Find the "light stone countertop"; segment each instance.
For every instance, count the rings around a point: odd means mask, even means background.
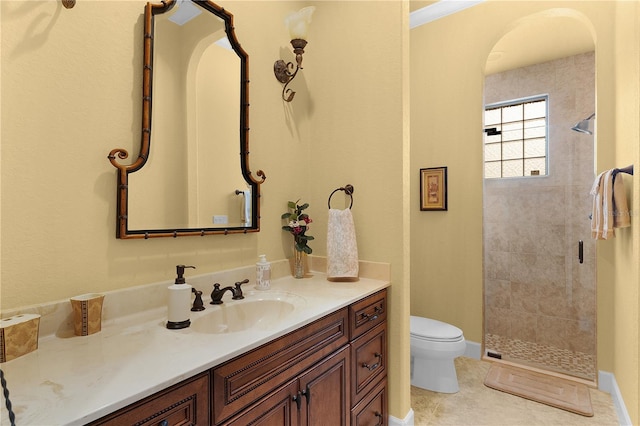
[[[141,313],[112,318],[103,322],[102,332],[82,337],[59,332],[39,338],[39,348],[35,351],[0,365],[5,374],[17,425],[80,425],[97,419],[246,352],[389,286],[389,279],[360,278],[358,282],[328,282],[324,273],[312,272],[309,277],[298,279],[287,276],[272,280],[271,290],[265,292],[253,290],[253,281],[245,285],[245,300],[233,301],[229,292],[223,296],[224,306],[228,307],[258,299],[269,293],[293,293],[300,302],[284,323],[270,328],[219,334],[202,333],[194,330],[193,323],[200,317],[221,307],[208,304],[209,298],[204,296],[206,310],[191,313],[192,327],[180,330],[166,330],[166,306],[149,309]],[[8,422],[8,414],[3,401],[0,423]],[[206,294],[211,290],[195,286]],[[106,294],[105,306],[110,295]]]

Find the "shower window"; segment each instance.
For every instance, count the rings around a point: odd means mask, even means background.
[[[484,178],[499,178],[547,175],[547,95],[488,105],[485,107],[484,122]]]

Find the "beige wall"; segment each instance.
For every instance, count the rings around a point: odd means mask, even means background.
[[[124,241],[115,239],[116,171],[106,158],[110,150],[121,147],[136,155],[140,138],[142,39],[142,14],[145,1],[78,1],[73,10],[63,9],[59,1],[1,1],[2,45],[2,157],[1,161],[2,231],[2,272],[1,307],[6,309],[64,299],[81,293],[111,290],[171,279],[177,263],[196,264],[198,274],[252,264],[262,252],[275,261],[291,254],[291,238],[280,229],[287,201],[300,198],[310,203],[314,254],[325,255],[327,198],[331,190],[351,182],[355,187],[354,216],[361,260],[392,262],[393,285],[390,291],[390,392],[390,414],[402,419],[409,411],[408,355],[408,237],[405,193],[408,186],[402,167],[408,152],[408,89],[408,38],[408,4],[399,1],[319,2],[305,55],[305,69],[292,85],[299,93],[291,105],[279,99],[282,87],[272,74],[273,63],[277,58],[293,59],[283,16],[307,3],[283,1],[219,1],[222,6],[234,13],[237,38],[249,55],[250,91],[250,170],[266,172],[261,201],[261,232],[256,234]]]
[[[400,27],[400,4],[381,2],[373,8],[364,4],[320,3],[304,62],[306,68],[292,85],[299,92],[293,104],[284,104],[279,97],[282,88],[271,71],[275,58],[293,59],[281,17],[298,6],[289,2],[221,2],[234,12],[237,36],[250,56],[251,142],[250,169],[264,169],[268,181],[263,185],[261,233],[221,237],[120,241],[115,239],[115,170],[105,157],[112,148],[121,147],[137,154],[140,129],[140,83],[142,8],[145,1],[113,2],[81,2],[72,10],[63,9],[58,2],[2,2],[2,80],[3,128],[2,163],[8,173],[2,189],[6,249],[3,253],[3,307],[8,308],[64,298],[81,291],[100,291],[172,278],[176,261],[189,261],[201,266],[198,272],[254,263],[258,251],[278,259],[290,253],[290,238],[279,228],[287,200],[301,198],[310,202],[317,242],[313,244],[316,254],[325,254],[326,202],[330,191],[349,182],[356,186],[356,220],[363,254],[367,260],[390,261],[389,251],[379,241],[395,241],[394,235],[401,235],[402,221],[386,218],[401,211],[402,191],[402,96],[400,78],[378,90],[379,72],[377,64],[395,54],[397,67],[383,74],[400,73],[400,28],[393,38],[387,34],[376,43],[375,53],[344,48],[344,40],[354,23],[343,22],[344,33],[337,31],[333,13],[348,19],[350,14],[362,15],[359,24],[370,38],[376,32],[370,23],[381,18]],[[380,192],[389,193],[389,202],[381,203]],[[389,223],[389,227],[378,228],[379,219]],[[376,232],[363,232],[375,224]]]
[[[411,100],[412,180],[411,255],[411,312],[448,321],[461,327],[469,340],[480,342],[482,331],[482,151],[481,114],[483,102],[483,71],[487,56],[496,42],[523,17],[548,9],[567,8],[578,12],[573,15],[591,30],[596,44],[597,130],[596,170],[638,163],[638,82],[639,2],[578,2],[490,1],[415,29],[411,31]],[[638,353],[639,349],[638,315],[640,306],[638,291],[638,230],[633,223],[632,231],[614,241],[598,242],[598,369],[615,373],[632,421],[640,422],[638,407],[639,385]],[[418,212],[418,168],[443,165],[449,166],[449,212]],[[634,211],[638,205],[638,185],[636,177],[627,180]]]

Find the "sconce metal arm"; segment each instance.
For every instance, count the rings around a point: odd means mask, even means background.
[[[291,62],[285,63],[285,60],[277,60],[274,64],[274,73],[278,81],[284,84],[282,94],[282,99],[287,102],[291,102],[294,97],[296,92],[286,87],[297,76],[298,71],[302,69],[302,57],[307,41],[300,39],[292,39],[291,43],[295,50],[293,50],[296,55],[296,66]]]

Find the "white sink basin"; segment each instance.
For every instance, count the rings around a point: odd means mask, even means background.
[[[239,332],[249,330],[269,330],[279,325],[284,321],[294,312],[296,308],[304,304],[304,298],[288,293],[265,292],[264,294],[253,292],[245,295],[245,300],[229,301],[217,306],[207,305],[208,312],[192,321],[190,328],[196,332],[211,334],[217,334]]]

